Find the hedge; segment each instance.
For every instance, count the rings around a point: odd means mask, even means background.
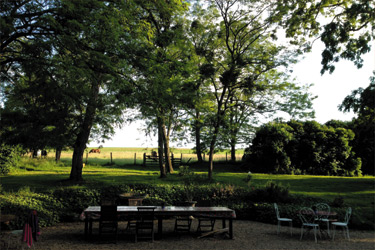
[[[47,226],[62,222],[78,220],[79,216],[83,209],[91,205],[99,205],[101,197],[118,197],[119,194],[126,192],[133,192],[141,194],[148,194],[148,196],[143,202],[144,205],[160,205],[163,203],[167,205],[175,205],[185,200],[185,194],[182,186],[166,185],[160,185],[156,186],[145,184],[138,184],[134,185],[117,185],[100,188],[63,187],[49,193],[36,193],[26,188],[14,193],[0,193],[0,199],[1,211],[4,215],[8,213],[18,215],[20,219],[10,224],[10,228],[21,228],[25,217],[30,209],[34,209],[38,211],[41,226]],[[198,202],[198,206],[201,201],[210,201],[212,206],[228,206],[236,211],[237,219],[250,220],[268,223],[276,223],[276,218],[273,203],[277,202],[279,206],[281,214],[286,217],[293,218],[293,226],[299,226],[299,219],[296,212],[300,207],[309,206],[314,203],[323,202],[330,204],[338,214],[339,218],[343,218],[345,213],[345,204],[339,199],[332,201],[298,195],[290,195],[287,189],[278,185],[272,184],[268,184],[263,188],[256,188],[250,191],[243,188],[237,187],[231,185],[211,184],[212,185],[198,186],[194,188],[194,197]],[[351,221],[351,228],[364,229],[374,229],[374,223],[365,220],[359,216],[360,209],[353,208],[353,213]]]

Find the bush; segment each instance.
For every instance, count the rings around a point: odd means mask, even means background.
[[[17,146],[11,146],[3,144],[1,144],[0,147],[0,175],[4,175],[8,174],[11,170],[11,168],[13,168],[17,167],[18,163],[20,160],[20,156],[21,148]]]
[[[67,187],[65,188],[61,188],[56,190],[52,193],[53,197],[57,200],[62,204],[62,208],[60,211],[60,216],[63,221],[74,221],[83,210],[85,208],[89,206],[99,205],[100,198],[100,194],[97,189],[77,188]]]
[[[15,193],[6,193],[0,194],[0,200],[1,212],[4,214],[12,214],[16,215],[18,219],[10,224],[10,228],[22,228],[31,210],[36,210],[38,213],[40,227],[52,225],[60,221],[60,211],[62,211],[63,206],[56,198],[51,195],[46,194],[36,193],[27,188],[28,187],[21,189]]]
[[[339,208],[344,206],[344,198],[341,196],[337,197],[336,197],[331,204],[332,208],[333,207]]]
[[[155,186],[147,184],[138,184],[134,185],[116,185],[103,188],[94,188],[66,187],[58,189],[51,193],[44,194],[36,193],[27,188],[25,188],[15,193],[0,193],[0,205],[3,214],[17,214],[21,219],[11,224],[12,228],[22,228],[24,221],[24,216],[28,215],[29,211],[33,209],[38,211],[41,226],[49,226],[61,221],[69,221],[76,220],[78,216],[86,207],[100,204],[101,197],[118,197],[119,194],[130,191],[140,194],[148,194],[147,198],[143,200],[143,205],[177,205],[185,200],[184,188],[180,185],[161,185]],[[276,223],[276,217],[273,205],[274,201],[278,203],[281,215],[293,219],[293,225],[300,226],[300,221],[297,212],[301,207],[310,207],[314,204],[323,202],[331,205],[334,211],[338,213],[338,218],[344,218],[346,207],[338,198],[332,202],[319,198],[300,195],[289,195],[289,189],[271,181],[267,183],[264,187],[256,189],[250,191],[246,189],[231,185],[218,184],[214,184],[194,186],[195,201],[198,201],[198,207],[201,201],[210,201],[212,206],[225,206],[234,209],[238,219],[245,219],[268,223]],[[353,215],[350,223],[352,228],[365,229],[374,229],[374,224],[370,218],[359,216],[361,208],[353,208]],[[341,207],[334,207],[339,203]]]

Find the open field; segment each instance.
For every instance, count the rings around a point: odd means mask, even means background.
[[[112,156],[112,162],[118,165],[131,164],[143,164],[143,153],[150,155],[152,150],[157,151],[157,148],[123,148],[116,147],[112,148],[100,148],[101,154],[88,152],[93,148],[87,148],[84,155],[84,163],[96,163],[101,165],[111,163],[111,154]],[[171,151],[175,158],[179,158],[182,157],[182,162],[192,162],[197,161],[197,157],[194,153],[192,149],[178,149],[172,148]],[[230,151],[223,151],[225,152],[220,152],[214,155],[214,161],[223,161],[230,160]],[[70,163],[72,157],[73,151],[63,151],[61,155],[61,160],[65,161]],[[236,158],[239,162],[243,155],[243,149],[236,150]],[[52,151],[48,153],[48,158],[54,158],[54,152]],[[204,159],[208,161],[208,155],[203,155]]]

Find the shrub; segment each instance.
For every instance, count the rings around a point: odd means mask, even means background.
[[[339,208],[344,206],[344,198],[341,196],[337,197],[336,197],[331,204],[332,207],[336,207]]]
[[[78,216],[86,207],[94,205],[100,205],[100,197],[118,197],[119,194],[130,191],[141,194],[148,194],[147,198],[143,200],[143,205],[175,205],[186,200],[182,185],[160,185],[156,186],[147,184],[136,184],[134,185],[117,185],[99,188],[66,187],[58,189],[51,193],[42,194],[34,192],[27,188],[22,189],[15,193],[0,193],[0,204],[2,213],[17,214],[21,219],[11,224],[13,228],[21,228],[24,222],[23,218],[33,209],[38,211],[41,226],[46,226],[54,224],[61,221],[70,221],[75,220]],[[271,181],[267,183],[264,187],[249,191],[248,189],[241,188],[232,185],[214,184],[194,186],[194,195],[197,202],[210,200],[212,206],[228,206],[236,211],[237,219],[245,219],[268,223],[276,223],[276,217],[273,205],[274,201],[278,203],[281,214],[286,217],[293,219],[293,225],[300,226],[300,221],[297,212],[301,207],[310,207],[314,204],[323,202],[331,205],[338,214],[338,218],[344,218],[346,207],[335,207],[334,203],[340,203],[338,198],[331,203],[324,199],[300,195],[289,195],[289,189]],[[352,228],[369,229],[373,229],[374,225],[370,217],[359,217],[361,208],[353,208],[353,215],[350,223]]]
[[[11,170],[11,168],[13,168],[17,167],[18,163],[20,160],[20,156],[21,148],[17,146],[11,146],[3,144],[1,144],[0,147],[0,175],[4,175],[8,174]]]
[[[15,193],[6,193],[0,194],[0,200],[1,212],[4,214],[14,214],[19,218],[15,222],[11,222],[10,227],[13,228],[22,228],[28,215],[31,210],[36,210],[38,213],[40,227],[52,225],[60,221],[60,212],[63,207],[61,203],[55,198],[51,195],[46,194],[36,193],[32,191],[27,187],[22,189]]]
[[[91,189],[85,188],[78,188],[66,187],[55,190],[52,194],[54,198],[62,204],[61,216],[64,221],[70,221],[75,220],[85,207],[96,205],[99,205],[100,198],[100,194],[97,189],[89,188]]]

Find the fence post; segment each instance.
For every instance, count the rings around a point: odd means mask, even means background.
[[[226,151],[226,162],[228,162],[228,153]]]
[[[89,163],[88,162],[88,153],[86,151],[86,160],[85,164]]]
[[[134,153],[134,165],[136,165],[136,153]]]
[[[143,156],[143,166],[146,166],[146,153],[144,153]]]
[[[203,161],[205,161],[205,153],[203,153]]]
[[[111,166],[112,164],[112,151],[110,154],[111,162]]]

